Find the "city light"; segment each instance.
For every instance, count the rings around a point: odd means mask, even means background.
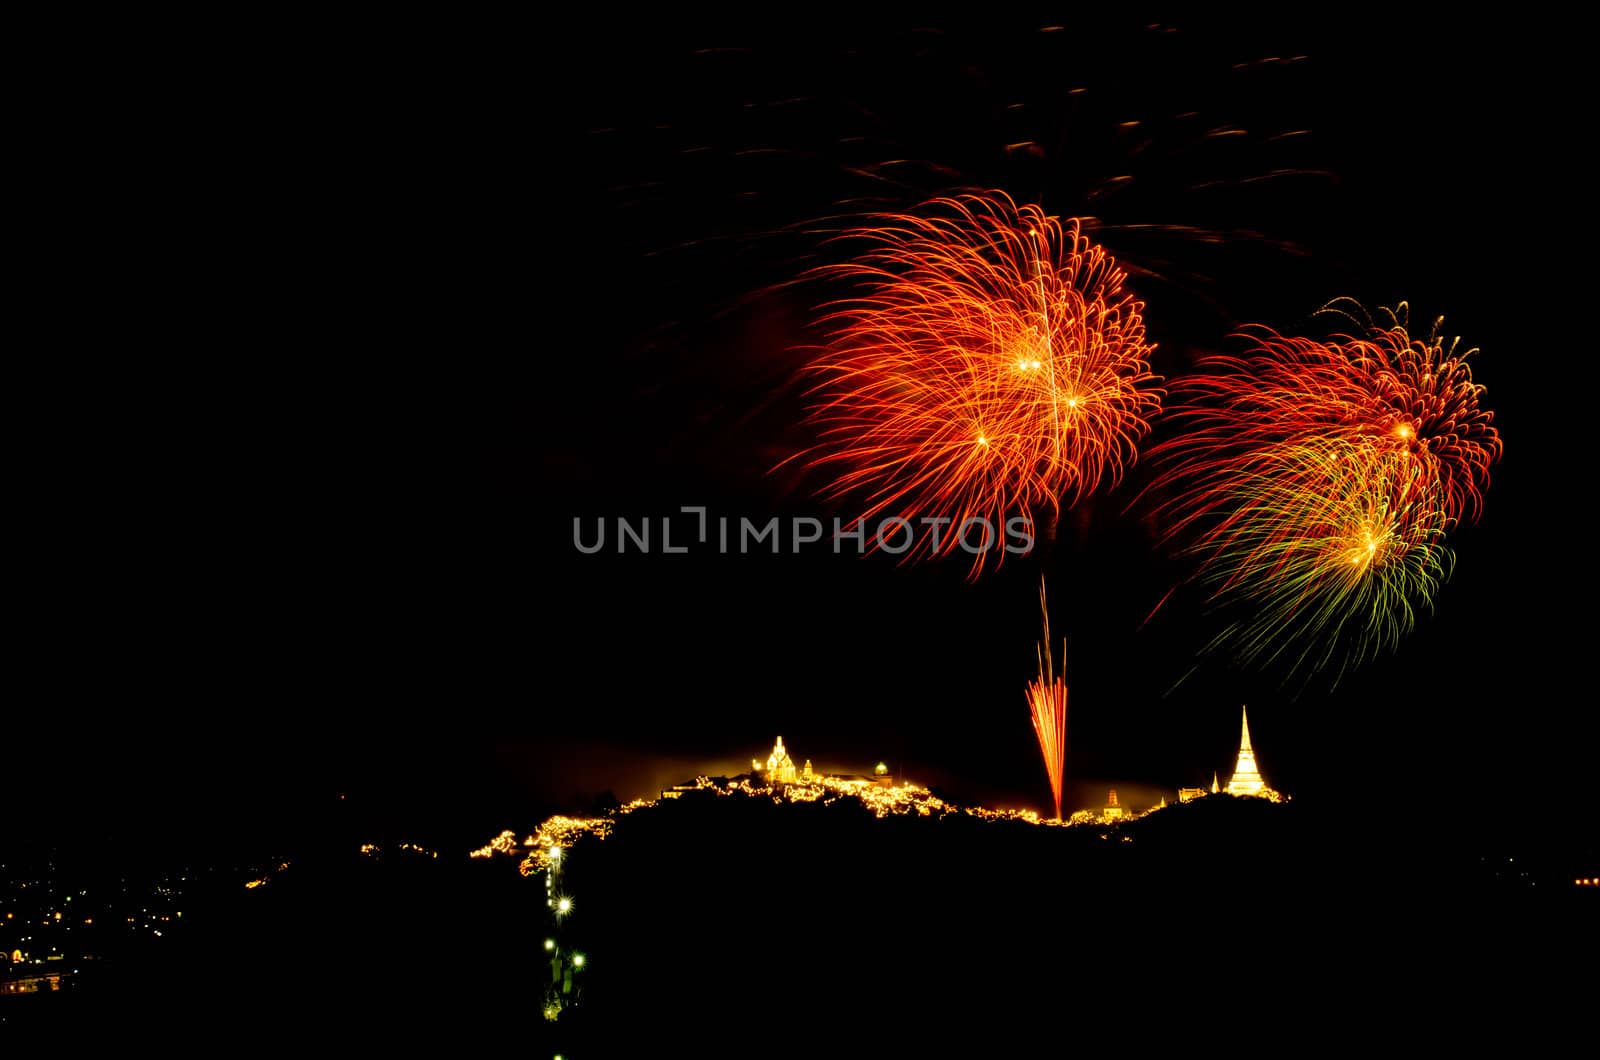
[[[484,846],[470,852],[468,857],[480,859],[489,858],[498,853],[511,854],[515,852],[517,846],[515,833],[509,830],[505,830],[491,840]]]

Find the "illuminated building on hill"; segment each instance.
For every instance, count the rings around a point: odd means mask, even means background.
[[[780,735],[766,760],[755,758],[751,760],[751,780],[771,785],[792,786],[785,796],[792,800],[811,801],[823,787],[840,782],[864,781],[868,778],[845,774],[825,774],[816,770],[810,759],[805,759],[802,766],[797,768]],[[879,763],[877,781],[882,786],[890,786],[891,782],[885,766]],[[679,785],[679,792],[693,790],[694,785]],[[663,797],[678,797],[664,791]],[[698,787],[709,786],[697,780]]]
[[[1109,791],[1107,804],[1101,815],[1103,819],[1109,820],[1122,818],[1124,814],[1123,808],[1119,804],[1117,793],[1114,788]]]
[[[1260,796],[1269,790],[1259,773],[1250,739],[1246,710],[1242,709],[1241,729],[1241,742],[1236,761],[1236,767],[1227,787],[1228,794],[1238,796]]]
[[[784,745],[780,734],[777,739],[773,750],[766,761],[764,769],[760,760],[752,759],[752,766],[754,771],[762,774],[769,783],[791,784],[797,782],[798,776],[796,768]],[[810,764],[808,760],[807,765],[807,776],[810,777]]]
[[[1215,772],[1210,790],[1197,787],[1179,788],[1179,801],[1186,803],[1210,794],[1225,792],[1233,796],[1266,798],[1272,801],[1283,801],[1284,797],[1266,784],[1259,770],[1251,741],[1246,710],[1241,708],[1241,737],[1234,770],[1227,785],[1221,785]]]

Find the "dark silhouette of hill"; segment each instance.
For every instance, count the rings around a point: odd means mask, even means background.
[[[568,1026],[601,1039],[659,1027],[659,1046],[685,1049],[722,1028],[785,1028],[823,1043],[920,1040],[965,1028],[1037,1037],[1070,1027],[1090,1040],[1166,1036],[1194,1046],[1227,1042],[1232,1020],[1294,1033],[1352,1033],[1387,1020],[1420,1021],[1430,998],[1494,997],[1503,1005],[1534,957],[1542,961],[1574,904],[1505,897],[1465,876],[1443,882],[1418,876],[1401,852],[1407,843],[1382,821],[1364,825],[1346,815],[1321,821],[1303,806],[1215,796],[1116,826],[1061,829],[960,816],[875,818],[858,804],[783,804],[704,793],[625,817],[606,842],[579,844],[567,862],[565,888],[577,902],[567,938],[590,956],[583,1001]]]
[[[1207,798],[1114,826],[1059,828],[961,815],[875,817],[858,802],[794,803],[700,791],[619,817],[608,839],[583,838],[565,854],[562,888],[575,902],[560,945],[586,954],[580,1002],[553,1025],[541,1019],[550,919],[542,876],[519,877],[510,861],[317,847],[257,889],[215,888],[198,896],[170,943],[103,962],[58,996],[5,1000],[8,1020],[54,1024],[71,1038],[99,1036],[134,1022],[165,1027],[195,1045],[241,1042],[241,1034],[281,1046],[330,1034],[406,1044],[514,1045],[535,1055],[739,1055],[765,1041],[768,1056],[818,1050],[851,1057],[932,1044],[934,1056],[961,1052],[958,1035],[975,1033],[1006,1042],[1167,1043],[1179,1047],[1224,1044],[1244,1026],[1264,1041],[1299,1047],[1327,1038],[1360,1039],[1388,1026],[1458,1037],[1502,1025],[1544,1031],[1564,1008],[1565,968],[1584,960],[1581,925],[1592,922],[1593,895],[1506,886],[1504,875],[1423,868],[1406,851],[1429,850],[1419,814],[1389,821],[1253,799]]]

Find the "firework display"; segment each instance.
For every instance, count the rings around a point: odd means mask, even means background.
[[[1039,646],[1039,677],[1027,687],[1027,700],[1052,791],[1056,820],[1061,819],[1061,805],[1066,743],[1067,689],[1063,678],[1054,674],[1049,642],[1048,610],[1044,582],[1040,581],[1040,603],[1043,620],[1043,637]]]
[[[882,215],[838,238],[860,249],[851,261],[821,271],[854,287],[854,294],[827,307],[821,322],[830,339],[811,366],[819,441],[807,462],[829,474],[824,495],[861,497],[864,518],[899,518],[948,531],[920,536],[907,558],[950,554],[966,539],[998,534],[1008,519],[1049,520],[1105,481],[1115,482],[1130,463],[1162,396],[1149,367],[1141,304],[1123,288],[1124,271],[1071,220],[1065,223],[997,194],[938,199],[910,214]],[[981,571],[987,551],[975,555],[973,573]]]
[[[1410,335],[1404,303],[1375,322],[1351,302],[1327,306],[1362,326],[1322,342],[1252,328],[1253,349],[1243,357],[1213,357],[1202,362],[1202,373],[1175,384],[1177,436],[1156,448],[1165,534],[1199,559],[1214,602],[1242,605],[1211,646],[1231,650],[1246,661],[1285,664],[1289,671],[1344,670],[1395,644],[1413,625],[1453,566],[1444,538],[1452,527],[1481,513],[1489,466],[1500,457],[1501,443],[1466,362],[1473,352],[1441,337],[1437,321],[1425,340]]]

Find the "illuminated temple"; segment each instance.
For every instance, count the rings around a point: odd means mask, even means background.
[[[813,770],[810,760],[806,761],[803,770],[797,770],[792,759],[786,749],[780,734],[776,740],[773,750],[767,759],[763,771],[763,763],[757,759],[752,759],[753,772],[763,773],[768,782],[790,784],[803,780],[810,781],[813,777]]]
[[[1222,792],[1232,795],[1264,798],[1274,801],[1282,801],[1284,797],[1266,784],[1260,773],[1251,741],[1246,708],[1241,708],[1241,738],[1233,773],[1226,785],[1220,785],[1215,773],[1209,792],[1203,787],[1179,788],[1179,802],[1189,802],[1195,799]]]
[[[1257,767],[1250,739],[1246,708],[1242,708],[1241,742],[1234,772],[1227,786],[1228,793],[1237,796],[1255,796],[1260,795],[1265,786]]]
[[[1266,785],[1259,772],[1251,743],[1246,709],[1241,707],[1241,741],[1234,772],[1225,789],[1229,795],[1260,797],[1278,800],[1281,796]]]

